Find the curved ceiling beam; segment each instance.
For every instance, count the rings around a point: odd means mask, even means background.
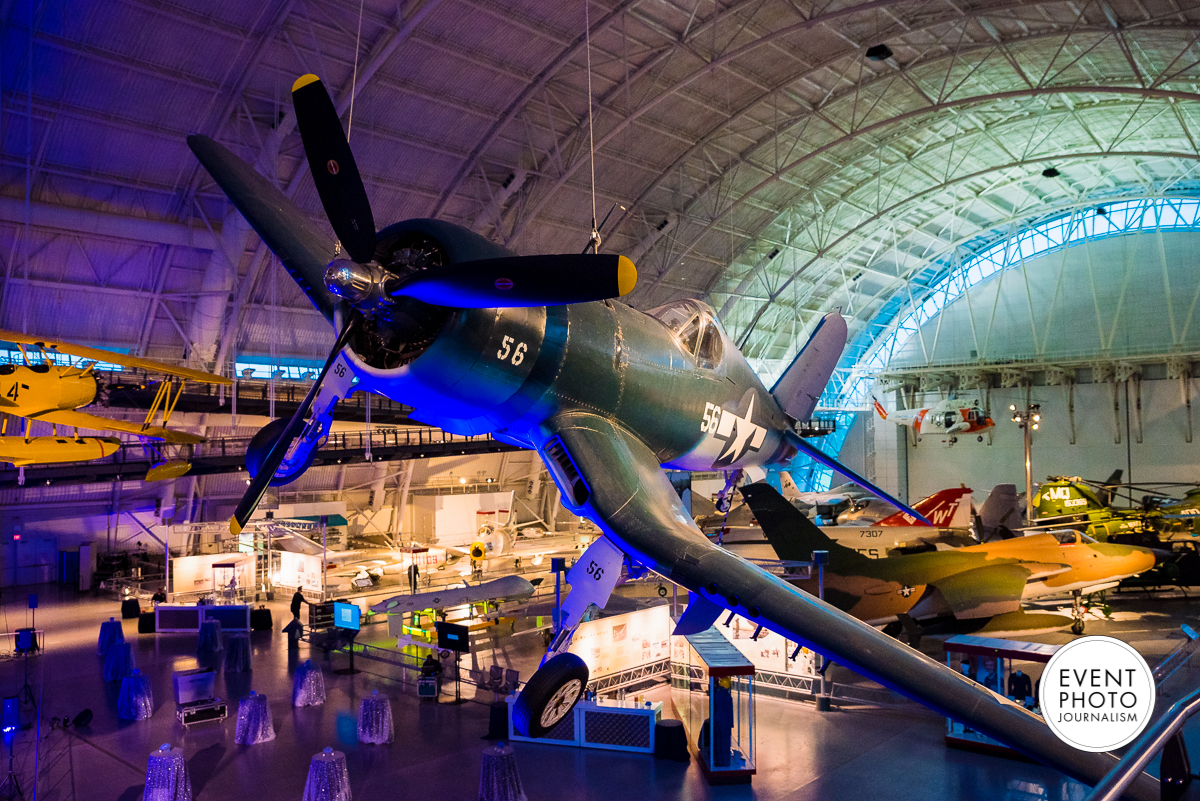
[[[962,148],[969,152],[973,146],[971,142],[981,137],[996,138],[1007,128],[1017,126],[1027,122],[1026,117],[1011,117],[996,123],[967,132],[962,135],[944,140],[903,161],[896,162],[879,171],[876,165],[874,174],[868,168],[859,168],[867,176],[836,197],[833,204],[817,219],[823,219],[839,209],[840,204],[848,203],[859,192],[870,185],[880,183],[893,174],[910,168],[928,174],[916,161],[917,157],[927,158],[946,148]],[[764,224],[738,248],[731,261],[731,265],[757,241],[762,240],[766,231],[779,224],[801,204],[815,201],[818,190],[814,188],[792,201],[786,209]],[[1122,99],[1111,104],[1088,107],[1090,113],[1142,105]],[[1041,114],[1040,118],[1044,120],[1077,115],[1080,109],[1064,108]],[[856,167],[863,158],[874,158],[869,153],[841,163],[829,177],[834,178],[842,171]],[[651,290],[662,282],[672,265],[646,283]],[[768,239],[767,243],[774,247],[781,243]],[[924,189],[909,198],[915,198],[925,194]],[[857,222],[853,227],[859,229]]]
[[[839,147],[871,133],[942,111],[1012,99],[1021,99],[1049,95],[1089,94],[1094,95],[1123,95],[1151,99],[1163,99],[1200,102],[1200,92],[1192,92],[1134,87],[1078,86],[1057,86],[987,93],[928,105],[871,124],[829,142],[788,163],[747,191],[720,211],[692,238],[692,242],[679,254],[680,260],[695,249],[701,239],[713,230],[717,224],[752,197],[780,180],[791,171]]]
[[[744,346],[758,321],[774,301],[813,264],[823,258],[838,245],[852,237],[862,235],[864,227],[876,223],[891,216],[901,208],[925,196],[932,196],[957,184],[971,181],[995,172],[1048,161],[1060,162],[1084,159],[1137,158],[1160,158],[1194,162],[1200,164],[1200,154],[1169,151],[1097,151],[1062,155],[1044,156],[1021,160],[963,175],[925,189],[920,192],[902,199],[864,220],[853,229],[847,231],[833,241],[798,268],[769,295],[768,300],[762,303],[738,339],[739,348]],[[1024,219],[1050,212],[1028,210],[1012,218]],[[883,288],[875,297],[883,296],[884,291],[904,282],[903,275],[897,275],[894,283]],[[1092,205],[1098,202],[1096,198],[1070,201],[1078,205]],[[956,240],[955,246],[980,234],[978,230],[961,240]],[[942,255],[953,248],[949,247],[937,254]],[[1027,177],[1009,184],[1021,184]],[[995,223],[982,230],[996,228]],[[912,268],[905,273],[911,274]],[[933,257],[923,263],[937,258]]]
[[[644,114],[697,80],[749,53],[789,35],[863,10],[871,10],[881,3],[868,3],[858,6],[845,8],[770,32],[705,64],[702,68],[680,80],[621,119],[619,123],[594,142],[597,152]],[[569,179],[587,162],[587,158],[579,158],[565,170],[526,213],[512,234],[513,240],[519,236],[528,222],[534,219]],[[1017,7],[1027,7],[1029,3],[1004,3],[996,6],[970,11],[972,17],[982,16]],[[962,19],[967,12],[960,12],[952,16],[940,17],[922,27],[930,27]],[[580,137],[584,128],[582,123],[562,138],[564,143],[572,137]],[[896,73],[882,73],[877,76],[872,72],[873,77],[890,80],[896,79]],[[859,48],[849,48],[837,58],[844,58],[856,52]],[[989,47],[1004,47],[1008,42],[989,41]],[[1116,31],[1110,27],[1103,27],[1105,35],[1116,36]],[[1146,26],[1147,20],[1140,20],[1136,30]],[[1037,5],[1060,5],[1059,1]],[[1184,27],[1174,25],[1164,29],[1169,30]],[[1055,31],[1059,35],[1063,35],[1063,31]]]
[[[580,36],[542,71],[512,102],[463,161],[455,175],[431,209],[429,217],[438,217],[448,201],[457,191],[485,150],[492,145],[501,132],[524,108],[533,97],[567,64],[586,46],[588,37]],[[617,6],[593,25],[589,34],[594,37],[643,0],[623,0]]]

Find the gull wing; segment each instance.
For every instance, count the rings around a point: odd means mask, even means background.
[[[137,422],[117,420],[73,410],[56,410],[33,416],[30,419],[62,425],[88,429],[115,431],[163,441],[170,443],[194,444],[206,441],[203,436],[153,426],[144,428]]]
[[[632,559],[690,590],[692,600],[685,616],[709,626],[725,608],[807,646],[868,677],[913,698],[1087,784],[1097,783],[1116,763],[1115,756],[1078,751],[1053,735],[1040,718],[948,668],[708,541],[697,528],[659,464],[657,456],[646,445],[608,419],[596,415],[571,412],[551,418],[544,426],[539,452],[561,490],[564,502],[594,521]],[[1142,774],[1126,792],[1147,801],[1158,798],[1158,781]]]
[[[0,329],[0,341],[43,348],[49,351],[75,356],[92,361],[118,364],[129,368],[146,370],[153,373],[173,376],[202,383],[232,385],[231,379],[200,371],[175,366],[156,361],[100,349]]]

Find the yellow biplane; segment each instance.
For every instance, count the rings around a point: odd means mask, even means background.
[[[115,437],[78,436],[78,428],[121,432],[168,443],[195,443],[204,441],[202,437],[165,428],[188,380],[204,383],[231,385],[231,379],[105,350],[45,339],[0,329],[0,341],[14,343],[21,353],[22,364],[0,364],[0,412],[6,415],[0,425],[0,461],[18,466],[91,460],[111,455],[121,446],[121,440]],[[122,421],[78,411],[96,400],[102,386],[92,369],[102,361],[169,377],[160,383],[153,402],[142,422]],[[30,420],[52,424],[52,436],[30,436]],[[23,432],[16,436],[8,434],[9,416],[23,419]],[[77,363],[56,364],[50,354],[78,357]],[[72,428],[71,436],[60,436],[59,426]],[[171,378],[181,379],[176,386]],[[161,420],[155,421],[161,410]]]

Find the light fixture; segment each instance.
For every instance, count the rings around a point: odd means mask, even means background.
[[[1037,423],[1035,423],[1032,425],[1032,429],[1034,430],[1038,430],[1039,427]]]
[[[245,479],[245,484],[249,485],[253,482],[252,481],[250,478]]]
[[[884,61],[893,56],[893,51],[885,44],[881,43],[872,46],[867,49],[865,53],[866,58],[873,61]]]
[[[1054,167],[1048,167],[1042,171],[1042,176],[1048,178],[1053,178],[1057,177],[1062,173]]]
[[[1014,411],[1016,410],[1016,406],[1012,404],[1010,404],[1010,411]]]
[[[459,479],[459,483],[460,485],[464,485],[468,482],[467,481],[465,477],[460,477]]]

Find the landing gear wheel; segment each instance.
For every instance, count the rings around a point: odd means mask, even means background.
[[[658,596],[661,597],[666,597],[668,593],[667,588],[664,586],[660,585],[657,590]]]
[[[269,423],[257,432],[251,440],[247,449],[246,460],[247,471],[252,478],[256,476],[275,443],[282,435],[290,420],[286,418],[278,418]],[[294,481],[310,467],[315,459],[318,447],[311,447],[303,464],[283,476],[277,476],[270,481],[270,486],[282,486]]]
[[[1072,633],[1076,635],[1082,635],[1085,630],[1085,622],[1081,619],[1073,621],[1071,628]]]
[[[977,436],[977,442],[982,442],[984,441],[984,437],[981,435]]]
[[[520,692],[513,708],[513,729],[525,737],[536,738],[544,736],[569,714],[582,695],[589,679],[589,671],[582,659],[572,653],[566,652],[555,656],[538,669]]]

